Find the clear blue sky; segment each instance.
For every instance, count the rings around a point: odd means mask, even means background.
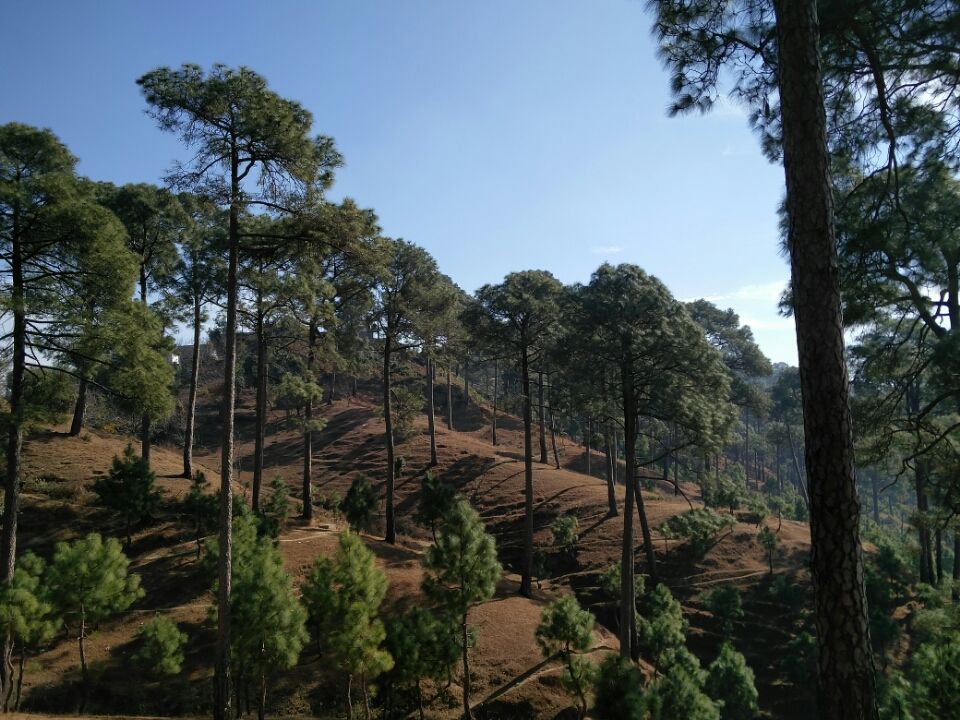
[[[376,210],[386,234],[420,243],[436,257],[442,269],[469,292],[514,270],[542,267],[566,282],[584,281],[601,261],[636,263],[663,280],[680,299],[705,297],[738,310],[772,360],[796,362],[793,322],[776,317],[776,298],[789,273],[779,253],[776,208],[783,190],[782,169],[765,161],[740,109],[727,102],[708,116],[667,118],[668,77],[657,59],[650,31],[651,19],[642,0],[488,0],[470,3],[445,0],[321,0],[136,2],[131,0],[8,0],[4,4],[4,60],[0,69],[0,122],[18,121],[52,128],[80,159],[80,172],[98,180],[158,182],[172,160],[185,154],[174,138],[161,133],[149,118],[134,79],[156,66],[184,63],[246,65],[265,76],[276,91],[301,102],[314,113],[316,131],[333,136],[346,160],[333,192]]]

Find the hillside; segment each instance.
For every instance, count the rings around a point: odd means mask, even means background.
[[[498,446],[490,445],[487,412],[473,402],[465,409],[457,393],[453,432],[438,418],[438,474],[472,501],[497,539],[505,572],[495,598],[474,610],[478,644],[472,652],[473,690],[481,718],[554,718],[571,704],[559,686],[559,666],[544,664],[533,637],[543,604],[572,589],[597,615],[596,654],[617,649],[616,620],[598,588],[598,575],[618,559],[623,517],[607,517],[605,482],[585,474],[585,451],[568,440],[560,443],[561,469],[535,463],[537,544],[550,546],[549,523],[560,514],[574,514],[579,520],[580,545],[574,560],[548,552],[548,570],[531,601],[517,596],[519,577],[515,574],[522,504],[521,426],[514,417],[500,417]],[[209,579],[199,576],[192,536],[176,502],[186,491],[178,448],[155,447],[152,461],[167,499],[157,523],[136,533],[129,553],[147,591],[147,597],[117,620],[105,624],[91,635],[87,648],[95,682],[90,708],[98,713],[191,714],[207,708],[213,635],[206,621],[210,604]],[[703,558],[694,560],[682,545],[654,534],[663,577],[683,604],[690,623],[689,643],[705,665],[713,658],[720,640],[719,628],[701,601],[702,592],[722,582],[732,582],[742,590],[746,617],[735,625],[734,641],[756,673],[761,707],[772,718],[800,718],[810,716],[810,693],[778,680],[781,650],[796,630],[783,608],[770,600],[766,560],[755,539],[758,527],[742,517],[733,529],[719,537]],[[122,450],[128,439],[91,430],[76,438],[46,430],[27,441],[21,547],[48,554],[53,542],[95,531],[110,532],[114,524],[84,488]],[[328,425],[315,438],[314,481],[322,497],[342,496],[356,473],[364,473],[375,483],[383,475],[382,422],[373,393],[339,400],[321,409]],[[421,554],[430,533],[413,522],[418,490],[429,459],[429,441],[423,431],[399,447],[407,465],[397,487],[400,542],[396,547],[365,537],[391,582],[386,609],[418,602]],[[286,715],[334,715],[342,693],[336,673],[310,646],[297,666],[270,689],[270,712]],[[43,712],[72,711],[79,672],[75,638],[61,636],[45,653],[29,661],[24,690],[26,708]],[[130,667],[138,626],[157,612],[166,613],[191,635],[184,674],[173,681],[145,682]],[[301,527],[292,519],[279,542],[287,568],[299,580],[317,555],[334,551],[339,519],[321,511],[315,527]],[[265,477],[281,476],[298,498],[301,472],[300,435],[293,422],[277,411],[269,419]],[[803,524],[783,521],[775,564],[778,574],[799,572],[808,551],[808,531]],[[238,410],[239,493],[245,492],[252,449],[252,398],[242,394]],[[644,496],[652,526],[690,508],[686,500],[658,482]],[[211,481],[217,476],[218,454],[216,447],[199,447],[195,459]],[[449,701],[430,706],[429,718],[457,717],[456,676]],[[213,406],[202,408],[200,439],[215,438]],[[686,485],[683,491],[697,505],[696,486]],[[603,469],[601,454],[592,461],[595,474]]]

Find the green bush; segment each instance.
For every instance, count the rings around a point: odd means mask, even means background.
[[[281,477],[275,476],[270,483],[270,493],[261,507],[261,514],[258,522],[260,533],[268,537],[277,538],[288,517],[290,508],[288,487]]]
[[[134,452],[132,446],[128,444],[124,451],[123,457],[114,457],[111,470],[106,476],[98,478],[91,487],[103,505],[120,515],[123,522],[127,546],[131,545],[133,525],[152,519],[158,507],[162,492],[155,487],[155,475],[146,462]]]
[[[645,720],[647,707],[642,674],[638,667],[629,661],[616,655],[611,654],[606,657],[600,665],[594,686],[594,705],[593,714],[597,720]]]
[[[745,502],[745,506],[747,514],[751,522],[758,524],[762,523],[769,513],[769,509],[763,496],[759,493],[754,492],[747,494]]]
[[[564,664],[564,670],[561,680],[564,689],[577,700],[579,717],[583,719],[587,710],[586,694],[594,676],[596,666],[581,654],[587,652],[592,644],[592,633],[595,622],[594,616],[588,611],[581,608],[574,595],[566,595],[545,608],[542,613],[541,621],[536,630],[536,638],[546,659],[559,654]]]
[[[417,521],[425,526],[429,527],[435,542],[437,528],[442,521],[455,505],[458,496],[455,488],[431,472],[427,472],[422,482],[417,515]]]
[[[743,469],[739,466],[731,466],[722,472],[720,478],[715,496],[717,506],[729,508],[731,513],[738,509],[743,503],[746,497],[746,479]]]
[[[740,591],[732,584],[725,584],[708,592],[704,597],[704,602],[713,615],[721,625],[723,634],[729,637],[733,632],[733,622],[744,617],[741,600]]]
[[[377,507],[377,494],[363,475],[357,475],[352,482],[342,503],[341,508],[343,514],[351,528],[358,532],[368,530],[370,526]]]
[[[779,538],[778,534],[767,526],[765,524],[757,534],[756,540],[766,553],[770,574],[774,573],[773,562],[774,554],[779,543]]]
[[[658,528],[665,538],[682,539],[687,541],[691,550],[695,555],[700,556],[704,554],[710,546],[710,542],[720,533],[734,524],[735,520],[732,516],[719,513],[709,508],[698,508],[674,516],[669,519]]]
[[[729,643],[723,643],[718,656],[709,667],[705,687],[707,694],[720,706],[720,720],[752,720],[758,715],[758,695],[753,671],[748,667],[742,654],[738,653]]]
[[[816,679],[817,648],[816,638],[808,632],[803,632],[786,644],[781,662],[781,669],[788,678],[798,686],[803,686],[811,683]]]
[[[550,526],[550,530],[552,534],[554,547],[555,547],[565,554],[573,555],[576,551],[578,542],[578,521],[576,517],[571,515],[560,515],[554,519]]]
[[[402,385],[393,385],[392,394],[393,431],[396,442],[401,443],[411,438],[417,434],[416,421],[417,417],[423,412],[424,398],[422,391],[414,386]]]
[[[136,660],[144,665],[151,674],[157,677],[177,675],[181,670],[184,657],[183,648],[187,640],[187,635],[179,630],[174,622],[163,616],[157,615],[154,619],[145,624],[138,632],[143,644],[135,656]]]

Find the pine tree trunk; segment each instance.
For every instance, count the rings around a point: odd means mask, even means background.
[[[240,193],[238,175],[238,151],[235,145],[231,150],[231,195],[228,239],[229,243],[226,296],[227,300],[225,335],[223,400],[221,412],[222,434],[219,534],[216,667],[214,720],[227,720],[231,717],[232,703],[230,665],[232,554],[232,511],[234,447],[234,416],[236,385],[236,347]]]
[[[186,411],[186,419],[183,455],[184,477],[191,478],[193,474],[192,451],[194,441],[196,417],[196,402],[200,367],[201,337],[201,304],[199,298],[194,298],[193,332],[193,352],[191,364],[190,386]]]
[[[152,424],[150,416],[145,413],[141,417],[141,430],[140,434],[141,444],[141,456],[148,467],[150,466],[151,450],[151,442]]]
[[[556,469],[560,469],[560,464],[556,439],[555,420],[552,409],[549,411],[550,415],[550,436],[553,455]]]
[[[383,366],[383,408],[385,427],[385,439],[387,454],[385,529],[385,542],[395,545],[396,537],[394,510],[395,460],[395,449],[393,432],[391,378],[391,366],[392,336],[389,329],[384,339]]]
[[[498,361],[494,360],[494,385],[492,411],[492,443],[495,447],[497,444],[497,410],[499,383]]]
[[[544,395],[544,374],[542,368],[538,373],[538,397],[539,419],[539,436],[540,458],[539,462],[542,464],[547,464],[548,460],[546,436],[545,398]]]
[[[605,454],[605,465],[607,486],[608,508],[608,517],[614,517],[618,515],[618,511],[616,498],[613,454],[609,428],[605,434],[606,443]]]
[[[20,712],[21,697],[25,667],[26,651],[25,645],[21,643],[20,649],[19,662],[18,664],[19,668],[15,698],[14,703],[14,712]]]
[[[267,395],[267,349],[265,333],[265,321],[263,305],[263,292],[259,287],[257,291],[256,328],[257,365],[256,371],[255,432],[254,462],[251,497],[251,507],[254,513],[260,512],[260,497],[263,480],[264,455]]]
[[[303,458],[302,489],[302,511],[301,516],[304,522],[308,524],[313,520],[312,486],[312,469],[313,411],[314,411],[312,398],[308,396],[304,409]],[[317,335],[317,318],[311,316],[309,324],[308,337],[307,370],[309,374],[309,381],[313,383]]]
[[[462,657],[463,671],[463,696],[464,720],[472,720],[472,715],[469,701],[471,689],[470,674],[468,656],[468,638],[467,617],[463,616],[461,626]]]
[[[79,653],[81,665],[81,675],[82,683],[81,698],[79,708],[79,715],[84,714],[88,698],[89,688],[89,682],[88,671],[85,652],[85,636],[86,630],[84,609],[81,606],[80,617],[81,622],[78,640]]]
[[[634,536],[633,513],[636,500],[636,487],[632,480],[631,464],[628,461],[626,470],[624,516],[624,527],[622,539],[620,606],[620,627],[619,632],[620,656],[628,660],[633,658],[635,640],[633,631],[635,607],[634,548]],[[624,374],[624,393],[623,402],[624,420],[626,432],[625,437],[629,450],[633,442],[630,438],[635,436],[636,403],[633,397],[632,381],[628,386],[625,370]]]
[[[426,378],[427,410],[428,430],[430,442],[430,466],[435,466],[438,464],[435,419],[434,394],[434,368],[432,360],[428,357],[426,360]]]
[[[450,366],[448,364],[446,381],[447,389],[447,420],[448,430],[453,431],[453,413],[452,390],[452,374]]]
[[[875,720],[878,716],[859,533],[860,506],[857,496],[841,309],[840,287],[819,50],[819,34],[816,0],[774,0],[777,29],[784,168],[786,177],[788,230],[806,442],[806,466],[808,470],[811,532],[811,561],[819,655],[819,713],[824,720]]]
[[[592,428],[592,418],[587,418],[587,431],[584,444],[585,444],[586,454],[586,473],[588,476],[592,476],[591,467],[591,450]]]
[[[534,503],[532,453],[532,400],[530,392],[530,376],[526,342],[524,337],[522,341],[523,348],[521,358],[521,377],[523,401],[524,443],[524,467],[525,509],[520,594],[528,598],[532,597],[533,547],[534,521]]]
[[[873,518],[875,523],[879,525],[880,521],[879,502],[879,479],[875,470],[871,474],[872,504]]]
[[[77,397],[71,424],[69,435],[75,437],[79,435],[83,426],[87,402],[88,382],[86,375],[85,369],[81,369],[81,376],[78,385]]]

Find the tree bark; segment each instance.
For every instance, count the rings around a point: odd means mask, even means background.
[[[81,623],[78,639],[78,643],[81,666],[81,675],[82,683],[81,698],[79,708],[79,714],[83,716],[88,699],[89,687],[89,679],[85,651],[86,628],[85,621],[85,612],[81,607],[80,618]]]
[[[434,394],[434,370],[433,361],[428,357],[426,360],[426,382],[428,431],[430,442],[430,466],[438,465],[435,419]]]
[[[255,514],[260,511],[260,498],[263,476],[265,436],[267,393],[267,349],[265,333],[265,316],[262,289],[258,288],[256,303],[256,341],[257,353],[255,415],[255,439],[253,475],[251,497],[251,507]]]
[[[591,450],[592,428],[592,418],[587,418],[587,430],[584,445],[585,443],[586,455],[586,474],[592,477],[591,466]]]
[[[389,329],[384,338],[383,367],[383,407],[385,427],[385,439],[387,454],[385,527],[385,542],[395,545],[396,537],[394,510],[395,462],[395,449],[393,431],[391,387],[391,371],[392,335]]]
[[[79,435],[83,426],[87,402],[88,382],[84,370],[81,370],[81,377],[78,384],[77,398],[72,419],[69,435],[75,437]]]
[[[539,436],[540,458],[539,462],[542,464],[548,464],[548,459],[546,437],[545,397],[544,399],[544,374],[542,368],[538,373],[538,397],[539,419]]]
[[[635,647],[634,628],[635,600],[633,507],[636,501],[635,484],[631,482],[632,472],[628,461],[625,488],[624,527],[622,539],[620,605],[620,656],[626,659],[632,659]],[[623,397],[623,408],[626,433],[625,437],[628,447],[632,447],[633,442],[630,438],[635,436],[636,401],[633,396],[632,381],[627,382],[627,368],[622,373],[624,382]]]
[[[190,384],[186,412],[185,434],[183,452],[184,477],[191,478],[193,474],[192,453],[195,431],[196,402],[200,367],[202,306],[199,298],[194,298],[193,331],[193,352],[191,366]]]
[[[556,439],[556,435],[555,420],[552,409],[549,411],[550,417],[550,436],[553,455],[556,469],[560,469],[560,463]]]
[[[309,524],[313,518],[312,487],[312,465],[313,413],[314,409],[312,397],[308,395],[304,409],[303,460],[302,487],[302,511],[301,516],[304,522]],[[309,376],[309,381],[313,383],[318,321],[316,317],[310,317],[308,336],[307,369]]]
[[[499,383],[498,361],[494,360],[494,385],[492,411],[492,443],[495,447],[497,444],[497,410]]]
[[[471,689],[470,674],[468,656],[468,632],[466,615],[464,616],[461,625],[462,658],[463,672],[463,696],[464,720],[472,720],[472,715],[469,701]]]
[[[860,504],[857,495],[841,309],[840,285],[819,51],[819,33],[816,0],[774,0],[778,40],[779,74],[788,231],[806,443],[806,463],[809,485],[811,532],[811,561],[819,655],[819,714],[826,720],[875,720],[878,716],[859,533]]]
[[[452,390],[452,374],[451,369],[448,364],[447,371],[447,420],[448,430],[453,431],[453,413]]]
[[[222,435],[220,499],[217,613],[217,633],[214,720],[227,720],[231,717],[232,703],[230,664],[232,556],[232,488],[234,453],[234,422],[236,366],[237,288],[238,283],[240,194],[238,174],[239,158],[235,140],[231,148],[231,188],[228,238],[229,242],[226,297],[227,303],[225,332],[223,400],[221,409]]]
[[[524,445],[524,465],[525,509],[520,594],[528,598],[532,597],[532,587],[531,583],[533,568],[534,503],[532,453],[532,400],[530,392],[530,377],[527,347],[524,340],[521,355],[521,377],[523,401]]]
[[[607,486],[608,508],[608,516],[613,517],[618,516],[618,511],[616,499],[614,471],[613,456],[609,429],[605,434],[606,443],[605,464]]]

